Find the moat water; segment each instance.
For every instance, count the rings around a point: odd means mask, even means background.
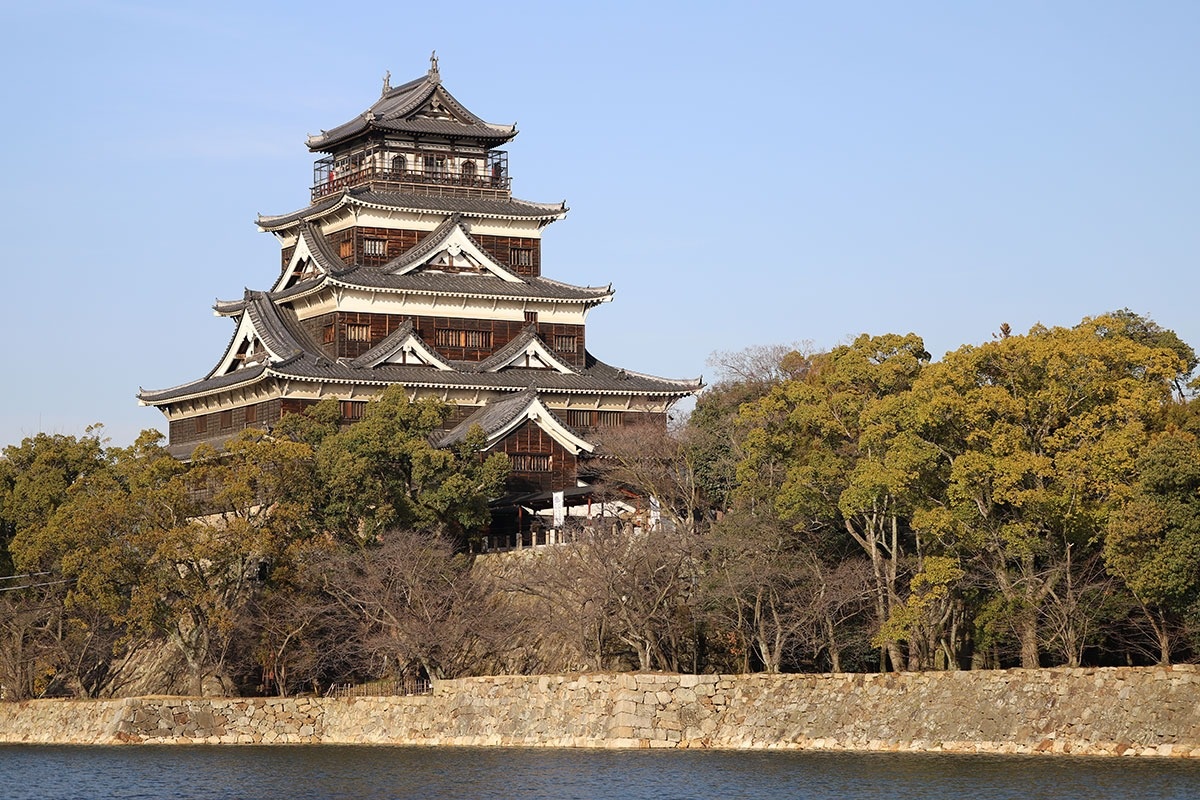
[[[850,754],[729,751],[685,752],[321,746],[237,747],[126,746],[121,747],[0,746],[0,798],[51,800],[117,798],[204,800],[252,800],[274,798],[293,800],[484,800],[490,798],[552,800],[729,800],[736,798],[807,800],[991,800],[1084,799],[1193,800],[1200,797],[1200,762],[1174,759],[1105,759],[1070,757],[1012,757],[898,754]]]

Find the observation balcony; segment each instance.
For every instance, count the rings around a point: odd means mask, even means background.
[[[314,164],[314,181],[311,191],[312,202],[350,188],[366,186],[377,191],[404,192],[440,196],[506,198],[511,196],[511,183],[507,167],[507,152],[490,150],[485,157],[465,158],[442,154],[426,155],[407,153],[370,152],[346,157],[329,157]]]

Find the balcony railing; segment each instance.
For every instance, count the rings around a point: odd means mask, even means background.
[[[325,180],[312,186],[312,201],[350,188],[367,185],[376,190],[413,192],[441,196],[493,197],[509,197],[511,179],[506,175],[465,175],[446,172],[438,173],[428,173],[417,171],[398,172],[370,167],[365,167],[340,175],[335,170],[327,173]]]

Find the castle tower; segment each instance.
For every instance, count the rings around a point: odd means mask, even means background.
[[[139,392],[139,403],[159,408],[169,420],[169,451],[184,459],[202,442],[218,445],[246,427],[269,429],[283,414],[297,412],[329,396],[338,397],[345,422],[361,417],[365,402],[391,384],[403,384],[413,397],[436,396],[457,408],[440,443],[450,445],[478,423],[488,436],[489,447],[509,453],[513,467],[509,488],[513,502],[562,490],[581,498],[587,493],[585,462],[595,451],[596,430],[642,423],[664,424],[670,405],[703,386],[699,379],[673,380],[635,373],[600,362],[588,351],[585,324],[589,310],[613,298],[612,286],[577,286],[542,277],[541,241],[544,228],[567,215],[565,203],[535,203],[512,197],[507,152],[497,149],[517,135],[516,126],[488,123],[473,114],[444,89],[435,56],[426,75],[393,88],[385,77],[381,98],[356,118],[308,139],[308,148],[316,154],[310,205],[292,213],[257,218],[258,227],[281,242],[280,269],[272,287],[214,305],[216,314],[233,319],[235,331],[224,354],[205,377],[170,389]]]

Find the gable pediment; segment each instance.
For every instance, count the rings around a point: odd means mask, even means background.
[[[351,362],[353,366],[361,368],[372,368],[389,364],[408,366],[427,366],[443,371],[449,371],[453,369],[450,364],[424,342],[413,328],[411,323],[405,323],[403,327],[395,331],[373,348]]]
[[[279,279],[271,291],[276,292],[286,289],[302,281],[328,274],[310,241],[310,233],[306,230],[298,238],[296,245],[287,265],[283,271]]]
[[[212,374],[214,376],[228,374],[237,370],[262,363],[280,360],[280,355],[272,352],[256,329],[249,313],[243,311],[234,336],[226,353]]]
[[[439,238],[418,245],[420,255],[413,257],[402,257],[383,268],[394,275],[418,274],[424,272],[451,274],[486,275],[497,277],[507,282],[523,283],[523,281],[497,262],[472,240],[463,223],[459,222],[440,233],[436,231],[431,235]]]
[[[515,347],[507,348],[503,351],[498,351],[484,368],[488,372],[498,372],[510,368],[551,370],[564,374],[575,373],[574,369],[563,361],[537,336],[531,334]]]
[[[535,396],[527,406],[506,425],[495,431],[489,437],[489,445],[493,447],[498,443],[521,428],[524,424],[532,424],[544,431],[556,442],[566,450],[574,455],[584,452],[594,452],[595,446],[581,437],[561,422],[542,402],[540,398]]]
[[[441,121],[450,121],[462,124],[469,124],[468,120],[463,120],[453,112],[440,87],[430,94],[429,98],[406,118],[411,119],[433,119]]]

